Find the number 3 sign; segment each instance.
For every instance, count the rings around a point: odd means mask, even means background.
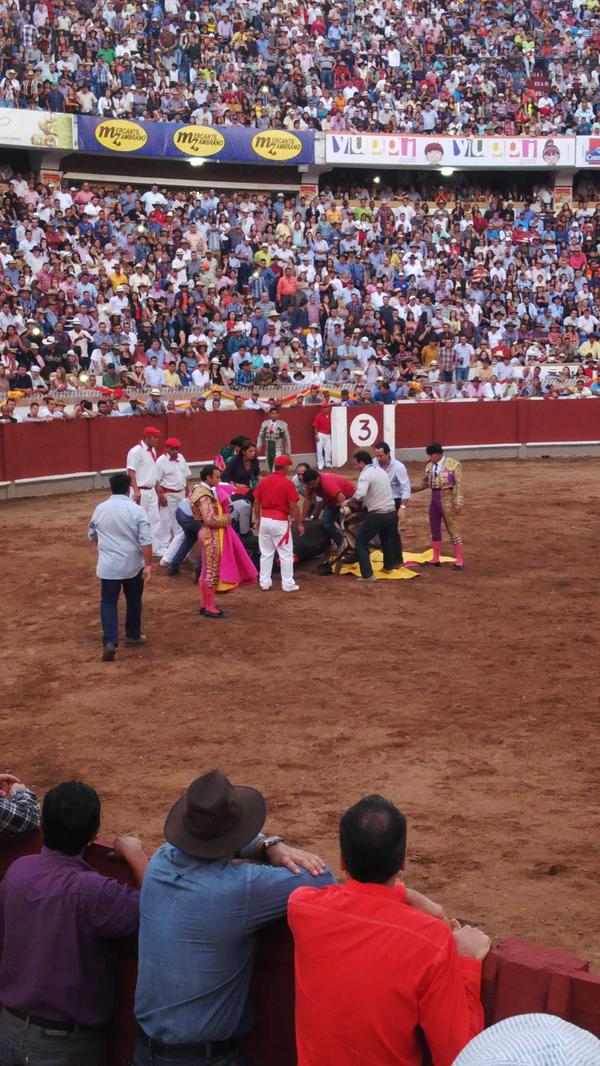
[[[352,441],[357,445],[364,448],[371,446],[377,438],[379,431],[378,423],[374,417],[367,414],[353,417],[350,427],[350,436]]]

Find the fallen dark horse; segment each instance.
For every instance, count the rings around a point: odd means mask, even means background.
[[[300,566],[327,553],[330,545],[330,536],[320,522],[309,520],[304,523],[304,533],[300,535],[295,525],[292,526],[292,535],[295,561]]]

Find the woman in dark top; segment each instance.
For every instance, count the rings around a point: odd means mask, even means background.
[[[250,490],[254,489],[258,483],[260,471],[256,448],[250,440],[246,440],[242,446],[238,454],[233,457],[227,465],[222,476],[222,481],[230,483],[244,485]]]

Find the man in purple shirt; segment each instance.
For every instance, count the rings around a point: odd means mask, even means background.
[[[107,1066],[106,1027],[113,1010],[113,942],[136,933],[138,926],[139,890],[148,863],[140,842],[130,836],[116,839],[115,850],[129,864],[137,888],[128,887],[97,873],[81,857],[96,835],[100,824],[100,798],[92,788],[78,781],[61,784],[46,794],[42,810],[43,852],[18,859],[12,864],[0,886],[0,937],[3,947],[0,963],[0,1002],[5,1006],[0,1017],[0,1061],[5,1066],[45,1066]]]

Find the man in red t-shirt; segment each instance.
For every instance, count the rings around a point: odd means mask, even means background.
[[[362,1062],[374,1066],[421,1066],[423,1059],[418,1030],[424,1033],[434,1066],[450,1066],[466,1044],[483,1028],[483,1012],[480,1000],[481,962],[489,950],[490,940],[482,931],[447,919],[439,907],[422,898],[420,905],[399,878],[404,867],[406,843],[406,818],[393,804],[376,794],[360,800],[344,814],[340,827],[341,859],[347,882],[318,889],[300,887],[289,897],[288,920],[295,942],[295,995],[298,1066],[355,1066]]]
[[[313,419],[312,426],[315,431],[316,439],[316,445],[317,465],[319,470],[332,466],[331,437],[331,409],[326,403]]]
[[[335,473],[322,473],[307,467],[302,476],[302,481],[307,490],[303,508],[303,518],[306,516],[315,497],[319,496],[323,502],[323,510],[321,516],[321,522],[337,546],[341,546],[343,539],[339,526],[340,520],[340,509],[346,500],[353,496],[357,486],[348,479]]]
[[[254,491],[254,522],[258,529],[260,557],[260,588],[267,592],[272,586],[272,572],[275,554],[279,557],[281,572],[282,589],[287,592],[298,591],[299,587],[294,581],[293,560],[293,543],[291,533],[291,520],[295,521],[301,535],[304,529],[298,504],[299,494],[288,475],[293,462],[287,455],[280,455],[274,460],[274,472],[261,480]]]

